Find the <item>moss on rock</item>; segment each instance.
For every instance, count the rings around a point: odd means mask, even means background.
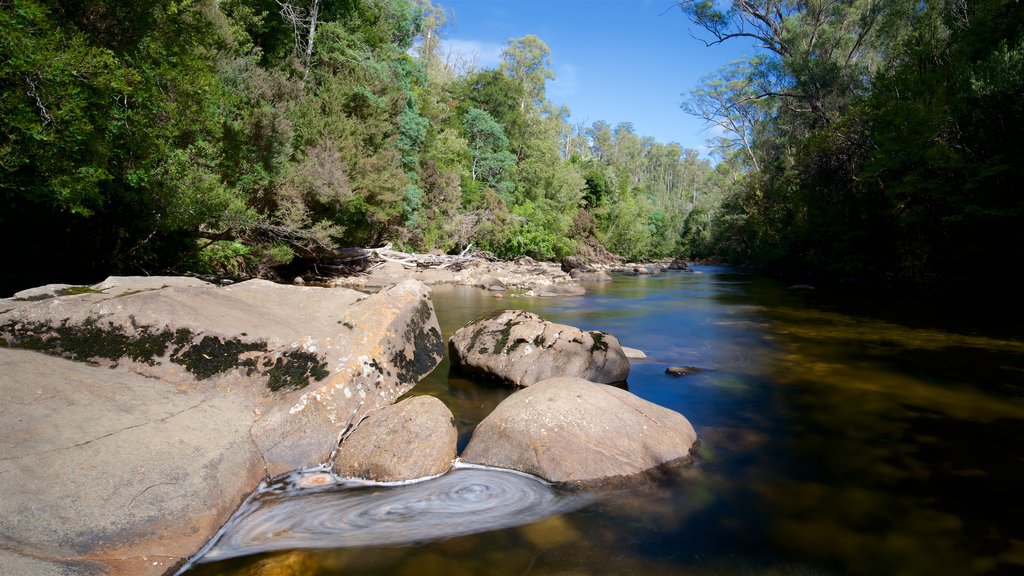
[[[329,375],[326,362],[319,358],[316,354],[302,350],[285,353],[276,359],[272,367],[267,371],[268,379],[267,386],[270,390],[275,391],[285,388],[297,389],[306,386],[311,378],[320,381]]]
[[[416,382],[436,365],[439,358],[443,356],[445,347],[441,334],[434,325],[426,328],[433,316],[433,309],[427,301],[422,301],[413,313],[403,335],[405,342],[413,344],[413,357],[409,358],[403,349],[398,350],[391,359],[392,364],[396,367],[398,380],[403,383]]]
[[[267,387],[274,391],[284,388],[300,388],[308,384],[309,379],[322,380],[328,376],[327,362],[315,354],[304,350],[287,352],[274,359],[265,341],[245,342],[238,338],[223,338],[208,335],[195,342],[196,334],[185,328],[159,328],[138,324],[132,316],[130,328],[111,324],[104,326],[95,318],[89,318],[80,324],[69,324],[66,320],[57,325],[33,322],[11,322],[0,326],[0,346],[38,351],[78,361],[93,362],[102,359],[117,362],[126,358],[152,366],[158,365],[163,358],[182,366],[198,380],[204,380],[237,368],[245,369],[246,375],[260,374],[268,377]]]

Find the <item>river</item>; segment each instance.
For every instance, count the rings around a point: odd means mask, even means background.
[[[353,574],[439,575],[484,574],[958,575],[1024,574],[1024,337],[1007,318],[979,318],[914,304],[864,301],[817,290],[790,290],[770,280],[720,267],[696,267],[693,273],[617,278],[610,284],[591,286],[588,296],[550,300],[495,294],[471,288],[435,287],[433,300],[445,337],[488,310],[525,308],[555,322],[611,332],[625,345],[644,350],[650,359],[634,361],[627,386],[632,393],[686,415],[701,439],[695,463],[664,483],[592,495],[564,494],[530,478],[489,470],[459,469],[442,478],[405,486],[336,485],[299,489],[303,476],[282,480],[248,505],[244,515],[188,574],[282,575]],[[411,393],[436,395],[452,409],[460,429],[460,450],[475,427],[511,390],[450,375],[447,359]],[[668,365],[697,365],[707,371],[675,379],[663,372]]]

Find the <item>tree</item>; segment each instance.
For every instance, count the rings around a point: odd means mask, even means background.
[[[477,108],[470,108],[467,112],[464,120],[467,139],[472,158],[471,175],[473,182],[479,181],[501,193],[509,195],[514,187],[506,178],[507,172],[514,164],[515,158],[508,150],[508,140],[502,128],[488,112]]]
[[[704,120],[708,125],[721,131],[718,148],[742,150],[755,171],[760,172],[760,164],[755,148],[755,131],[772,115],[771,101],[764,92],[758,90],[753,79],[752,65],[746,59],[730,63],[715,73],[702,78],[699,86],[690,91],[688,99],[681,105],[684,111]]]
[[[295,40],[295,54],[302,59],[305,68],[304,77],[308,76],[309,68],[312,57],[318,20],[321,13],[320,0],[312,0],[308,8],[289,2],[278,1],[282,18],[292,26]]]
[[[537,37],[531,34],[518,39],[510,39],[506,44],[501,56],[502,60],[499,69],[509,77],[517,81],[522,88],[519,105],[519,109],[525,111],[528,105],[538,107],[542,105],[545,100],[545,84],[548,79],[554,80],[555,76],[550,67],[550,51],[547,45]]]

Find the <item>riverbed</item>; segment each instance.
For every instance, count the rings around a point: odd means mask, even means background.
[[[597,494],[565,494],[534,479],[497,471],[457,469],[446,477],[406,486],[339,484],[308,486],[299,478],[283,479],[247,506],[245,516],[278,516],[278,520],[238,521],[188,574],[282,575],[287,574],[717,574],[734,575],[1024,574],[1024,420],[1024,339],[1012,324],[950,314],[946,310],[838,295],[825,290],[791,289],[774,281],[720,267],[695,267],[695,271],[636,277],[616,276],[614,282],[588,286],[588,296],[548,300],[465,287],[435,287],[433,299],[444,337],[485,312],[506,308],[528,309],[551,321],[611,332],[625,345],[645,351],[650,358],[633,362],[627,388],[639,396],[682,413],[693,423],[701,440],[695,463],[652,485]],[[462,449],[475,426],[512,390],[450,373],[447,359],[410,394],[430,394],[443,400],[456,416]],[[679,378],[664,373],[670,365],[700,366],[704,372]]]

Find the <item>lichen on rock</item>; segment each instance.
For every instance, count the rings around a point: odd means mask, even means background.
[[[599,383],[617,383],[626,381],[629,371],[629,364],[615,336],[599,331],[584,331],[574,327],[548,322],[535,314],[520,310],[503,310],[485,315],[457,331],[449,341],[452,366],[465,372],[495,379],[516,386],[527,386],[544,379],[559,376],[577,376]]]

